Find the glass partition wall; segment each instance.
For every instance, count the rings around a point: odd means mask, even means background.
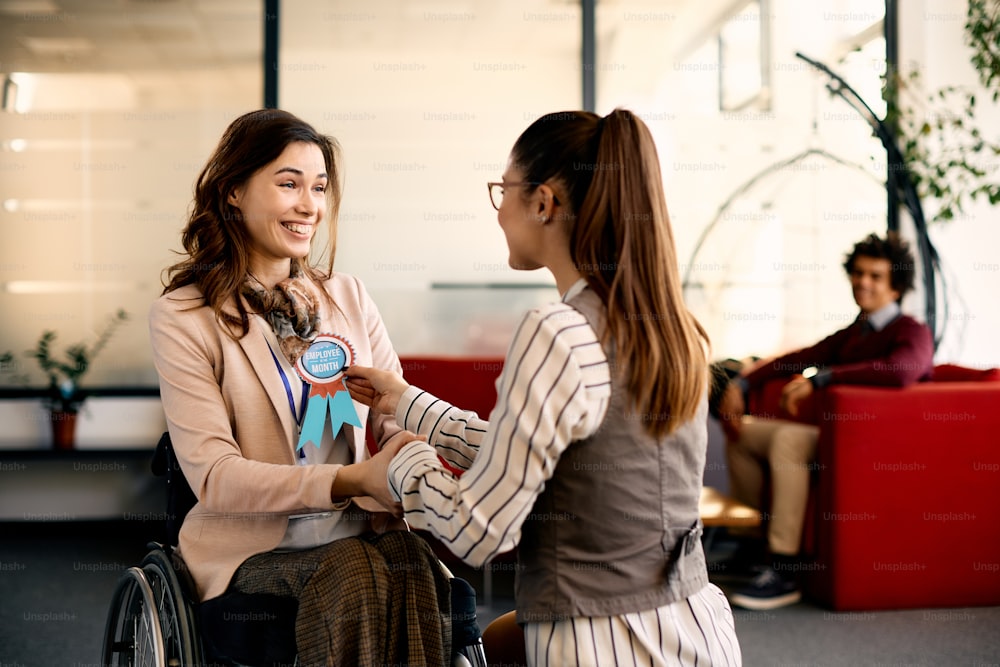
[[[498,3],[411,0],[182,0],[0,0],[0,352],[14,352],[14,363],[0,365],[0,392],[7,399],[46,381],[26,353],[47,329],[57,332],[56,350],[93,340],[118,308],[131,314],[83,381],[89,389],[156,388],[146,325],[149,304],[160,294],[162,270],[174,261],[197,172],[232,118],[263,105],[265,80],[279,103],[339,139],[344,149],[345,183],[336,268],[360,276],[378,303],[400,355],[501,355],[523,310],[558,296],[546,272],[514,272],[484,184],[501,177],[511,144],[530,122],[546,112],[592,106],[600,114],[622,105],[644,117],[657,142],[688,304],[710,332],[715,357],[766,355],[803,344],[842,326],[856,311],[839,263],[851,244],[868,233],[886,230],[886,154],[857,112],[828,89],[829,79],[796,55],[798,51],[840,74],[881,117],[886,58],[884,0],[830,0],[820,6],[788,0],[520,0]],[[962,0],[934,0],[935,11],[899,7],[908,58],[925,63],[941,85],[968,63],[961,46]],[[992,238],[986,211],[932,232],[961,251],[982,254],[954,269],[985,299],[993,292],[980,286],[999,275],[983,244],[967,248],[968,230]],[[975,319],[975,331],[951,339],[953,361],[993,365],[987,310],[962,303],[956,318]],[[265,18],[279,27],[273,66],[263,66]],[[12,432],[7,412],[16,401],[0,400],[0,421]],[[918,293],[903,308],[919,316]],[[953,48],[930,48],[941,34]],[[92,405],[94,428],[107,423]]]
[[[359,276],[374,295],[399,354],[503,355],[514,323],[527,306],[558,298],[551,276],[544,272],[515,272],[508,267],[505,241],[488,198],[486,182],[500,180],[512,144],[523,129],[544,113],[581,107],[581,9],[578,3],[540,3],[535,0],[489,3],[365,2],[282,0],[279,46],[279,97],[281,106],[302,115],[338,138],[344,148],[345,184],[339,229],[336,268]]]
[[[197,171],[228,122],[239,113],[262,105],[264,74],[277,76],[278,105],[302,116],[341,141],[346,172],[335,268],[358,275],[373,293],[400,354],[503,354],[513,325],[526,307],[558,297],[546,272],[513,272],[484,183],[501,178],[511,144],[528,124],[543,113],[582,107],[584,76],[596,81],[596,112],[626,106],[643,116],[656,137],[689,303],[710,330],[718,355],[766,354],[825,333],[854,309],[837,263],[848,244],[870,231],[884,231],[884,163],[880,147],[851,109],[825,91],[825,81],[794,55],[797,49],[831,66],[876,105],[884,61],[881,0],[838,0],[819,8],[783,0],[712,0],[462,3],[374,0],[280,0],[276,71],[264,73],[262,47],[264,3],[200,0],[178,3],[66,0],[0,1],[0,73],[4,81],[0,131],[0,352],[28,350],[45,328],[58,331],[60,345],[91,340],[110,314],[122,307],[133,316],[88,376],[88,385],[155,385],[145,325],[149,304],[159,294],[161,270],[173,261]],[[584,11],[594,11],[594,52],[583,57]],[[43,379],[20,353],[18,359],[36,387]]]
[[[342,140],[347,170],[336,266],[361,277],[374,295],[400,354],[503,354],[514,324],[526,307],[558,297],[546,272],[515,272],[507,266],[505,245],[483,183],[499,179],[512,142],[541,113],[583,107],[583,75],[591,74],[596,84],[596,111],[603,114],[620,105],[638,112],[650,126],[657,141],[689,302],[713,335],[717,355],[768,354],[818,337],[855,312],[839,261],[852,242],[885,226],[884,152],[863,121],[825,89],[823,77],[794,55],[798,49],[838,70],[878,107],[885,55],[882,0],[839,0],[819,8],[781,0],[650,1],[455,3],[282,0],[280,17],[279,94],[281,105],[305,116]],[[594,11],[594,53],[582,52],[586,11]],[[744,184],[759,176],[759,185],[742,192]]]
[[[884,233],[886,227],[885,152],[860,115],[826,89],[827,78],[794,54],[800,52],[827,65],[848,80],[882,116],[881,81],[885,71],[884,4],[881,0],[838,0],[817,5],[780,0],[751,0],[666,3],[644,0],[626,0],[598,5],[597,110],[604,112],[616,105],[627,105],[646,119],[657,140],[688,304],[710,333],[715,357],[767,356],[812,342],[850,322],[857,313],[841,262],[853,243],[872,232]]]
[[[170,3],[64,0],[12,2],[0,1],[0,77],[4,82],[0,130],[0,338],[0,352],[15,352],[15,368],[6,368],[0,382],[41,386],[46,381],[35,363],[24,355],[45,330],[56,331],[55,353],[75,343],[91,344],[114,312],[125,308],[132,320],[119,329],[84,379],[86,386],[156,386],[145,323],[150,303],[161,293],[160,271],[175,260],[195,178],[223,129],[236,114],[260,105],[262,94],[262,16],[259,4],[206,0]]]

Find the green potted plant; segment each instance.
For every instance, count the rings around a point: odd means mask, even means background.
[[[42,332],[34,349],[27,351],[28,355],[36,360],[41,369],[48,377],[46,401],[52,423],[54,446],[59,449],[69,449],[73,447],[77,414],[87,395],[81,386],[81,381],[98,355],[107,345],[117,327],[128,320],[128,313],[122,308],[112,315],[94,343],[89,347],[83,343],[77,343],[66,348],[62,357],[58,357],[52,348],[57,336],[56,331],[48,330]]]
[[[946,86],[933,91],[923,90],[919,69],[906,72],[891,72],[886,75],[884,92],[889,109],[886,120],[895,130],[908,169],[920,196],[934,200],[937,211],[928,219],[932,222],[946,222],[963,215],[965,205],[981,198],[991,205],[1000,204],[1000,180],[996,168],[1000,153],[1000,142],[991,128],[981,129],[977,119],[977,111],[985,103],[971,90],[957,86]],[[1000,2],[996,0],[968,0],[963,40],[970,51],[970,62],[987,96],[985,104],[996,104],[1000,98]]]

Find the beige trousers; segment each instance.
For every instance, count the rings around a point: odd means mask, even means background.
[[[770,508],[766,515],[768,528],[767,541],[772,554],[795,555],[799,553],[809,492],[810,472],[815,465],[815,456],[819,433],[819,427],[789,421],[760,419],[745,415],[738,442],[729,441],[726,448],[730,483],[730,494],[738,500],[759,509],[765,505],[764,491],[769,471],[771,489]]]

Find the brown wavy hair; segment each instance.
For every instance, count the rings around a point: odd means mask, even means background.
[[[272,109],[261,109],[240,116],[229,125],[196,181],[191,213],[182,235],[185,258],[166,269],[167,279],[164,283],[164,295],[189,284],[197,285],[203,294],[204,302],[211,307],[220,321],[234,338],[245,336],[249,329],[249,316],[239,293],[249,271],[250,239],[239,209],[228,202],[228,195],[246,183],[258,171],[278,158],[288,145],[295,142],[304,142],[318,146],[322,152],[329,180],[327,190],[329,241],[323,253],[328,258],[325,268],[308,264],[308,260],[292,260],[305,274],[318,283],[329,277],[332,272],[336,248],[337,215],[341,198],[341,180],[339,170],[340,147],[335,139],[319,133],[310,125],[287,111]],[[233,302],[237,310],[236,317],[223,311],[223,306]],[[318,291],[329,298],[325,290]]]
[[[606,306],[607,323],[602,342],[613,351],[620,378],[633,394],[634,405],[650,434],[660,438],[694,417],[707,391],[708,334],[684,305],[680,275],[655,144],[645,122],[627,110],[617,109],[605,117],[582,111],[555,112],[539,118],[522,133],[512,149],[512,159],[529,183],[558,182],[569,192],[566,217],[570,228],[570,252],[577,269]],[[533,190],[529,187],[521,190],[525,197]]]

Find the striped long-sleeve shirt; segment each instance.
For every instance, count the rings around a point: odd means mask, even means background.
[[[603,421],[610,396],[609,364],[596,335],[581,313],[565,303],[555,303],[528,312],[515,331],[497,388],[498,402],[487,422],[413,386],[405,392],[396,411],[401,426],[427,437],[430,444],[415,441],[403,448],[390,465],[390,486],[402,503],[410,526],[430,531],[467,563],[476,566],[517,545],[522,524],[569,443],[591,435]],[[466,473],[457,479],[438,461],[437,454]],[[566,299],[584,286],[582,281],[567,292]]]
[[[402,427],[427,437],[428,443],[417,441],[405,446],[390,463],[389,484],[412,527],[430,531],[466,562],[477,567],[518,544],[522,525],[569,444],[592,435],[604,420],[611,396],[610,367],[596,335],[582,314],[564,302],[529,311],[516,330],[498,384],[498,401],[487,423],[471,412],[463,411],[413,386],[405,390],[397,409],[397,421]],[[741,654],[728,601],[718,588],[710,584],[687,599],[649,610],[598,618],[573,618],[525,625],[526,659],[532,667],[623,664],[666,665],[742,665]],[[438,456],[466,473],[456,478],[441,462]],[[585,286],[581,280],[563,298],[569,299]]]

